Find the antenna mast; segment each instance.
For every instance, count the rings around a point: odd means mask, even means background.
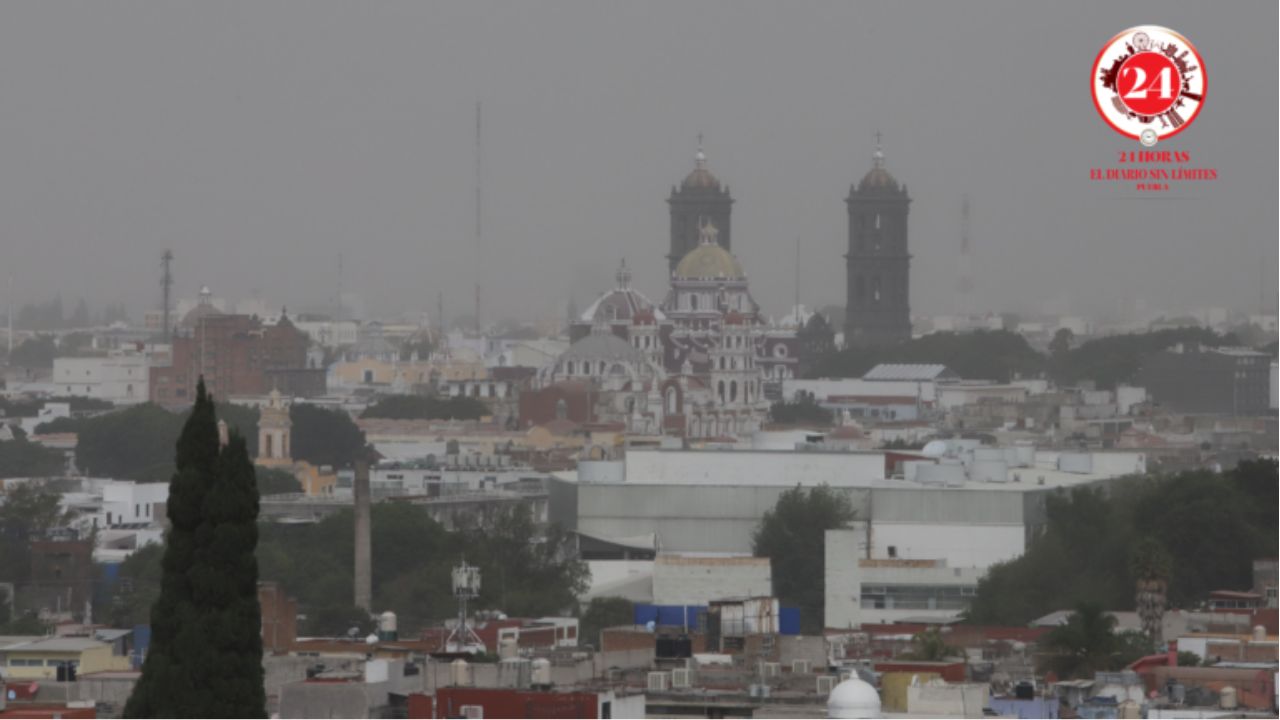
[[[478,100],[476,104],[475,129],[475,147],[474,151],[475,171],[475,204],[474,233],[476,261],[475,304],[475,329],[478,335],[481,328],[481,288],[480,279],[481,275],[482,241],[482,175],[481,171],[482,149],[482,103]]]
[[[958,289],[960,297],[960,310],[967,320],[972,314],[972,293],[974,284],[972,276],[972,249],[970,239],[970,199],[966,193],[962,198],[962,225],[960,259],[958,265],[959,274]]]
[[[171,303],[172,276],[171,267],[173,259],[173,252],[167,248],[162,255],[162,312],[161,319],[163,339],[166,345],[171,343],[171,317],[170,313]]]

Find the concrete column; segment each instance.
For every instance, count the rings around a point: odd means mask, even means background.
[[[354,567],[354,605],[372,613],[371,534],[370,484],[368,461],[361,459],[356,462],[353,490],[355,506],[354,511],[355,550]]]

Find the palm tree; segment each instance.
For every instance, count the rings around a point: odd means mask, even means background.
[[[1150,537],[1144,537],[1135,544],[1131,551],[1129,561],[1130,574],[1135,583],[1135,604],[1144,632],[1155,646],[1162,645],[1162,619],[1167,603],[1167,592],[1172,564],[1171,556],[1158,541]]]
[[[1048,661],[1059,677],[1092,677],[1096,672],[1114,669],[1117,639],[1114,633],[1115,617],[1103,611],[1100,605],[1088,603],[1079,604],[1066,623],[1055,628],[1046,636],[1045,647],[1053,655]]]
[[[933,662],[942,661],[958,652],[947,644],[938,628],[931,628],[913,636],[913,648],[910,654],[914,660]]]

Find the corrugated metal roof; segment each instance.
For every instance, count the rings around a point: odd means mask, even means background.
[[[863,376],[863,380],[894,381],[918,381],[933,380],[957,376],[943,364],[921,364],[887,363],[875,366]]]

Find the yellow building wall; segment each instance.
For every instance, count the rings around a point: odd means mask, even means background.
[[[36,652],[30,653],[16,652],[8,653],[8,659],[4,671],[5,677],[13,679],[28,679],[35,680],[56,678],[57,664],[65,662],[78,662],[77,674],[108,671],[126,671],[131,669],[129,657],[117,656],[111,654],[111,646],[105,645],[100,647],[91,648],[79,653],[71,652]],[[13,660],[24,661],[35,660],[41,662],[41,666],[14,665]],[[49,661],[55,663],[50,666]]]
[[[922,685],[932,679],[940,679],[941,675],[937,673],[907,672],[887,672],[880,677],[882,709],[886,711],[897,712],[907,712],[907,689],[914,679]]]

